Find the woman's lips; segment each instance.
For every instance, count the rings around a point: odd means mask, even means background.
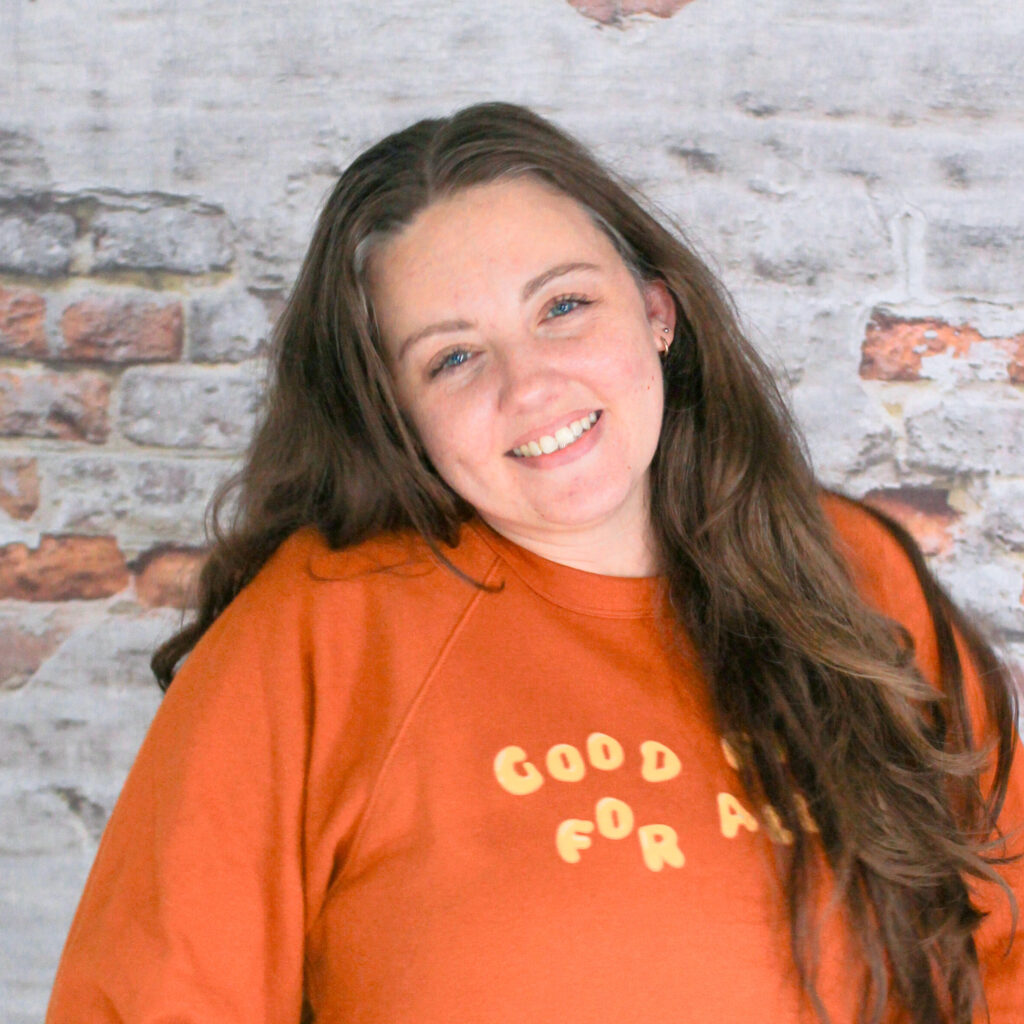
[[[535,446],[539,446],[544,453],[552,453],[557,449],[548,446],[553,445],[560,448],[569,443],[591,428],[600,417],[602,409],[580,409],[566,414],[534,429],[528,434],[522,435],[512,446],[506,454],[511,454],[517,457],[516,448],[525,454]],[[573,431],[573,424],[578,424],[578,429]],[[534,458],[540,454],[533,449]],[[571,436],[565,436],[567,430]],[[561,439],[558,432],[562,432]]]
[[[598,413],[596,420],[591,427],[578,438],[564,447],[538,455],[518,456],[510,452],[506,453],[520,467],[538,469],[552,469],[582,457],[598,443],[603,429],[604,418],[600,410],[594,410]]]

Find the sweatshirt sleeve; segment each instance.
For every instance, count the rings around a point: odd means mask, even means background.
[[[1024,754],[1018,737],[1007,793],[998,824],[1004,838],[987,856],[1021,856],[1020,861],[996,867],[1017,902],[1020,919],[1016,922],[1005,890],[993,883],[969,881],[974,905],[987,915],[975,935],[990,1024],[1024,1024]],[[887,529],[867,512],[851,502],[829,499],[825,506],[849,552],[854,578],[865,597],[885,614],[904,625],[913,637],[918,668],[937,688],[941,685],[937,636],[924,594],[910,559]],[[975,744],[983,750],[997,740],[994,724],[988,720],[983,682],[959,631],[953,630],[964,677],[964,686]],[[982,778],[983,791],[988,794],[994,775],[994,750]],[[987,1020],[983,1011],[978,1020]]]
[[[1017,856],[1020,860],[996,867],[1016,901],[1017,920],[1006,891],[992,883],[972,882],[971,889],[975,905],[987,915],[975,935],[982,976],[991,1024],[1024,1024],[1024,917],[1024,832],[1024,752],[1016,735],[1015,752],[1005,801],[1000,813],[999,826],[1002,837],[988,856]],[[995,731],[987,721],[981,681],[959,635],[957,641],[961,661],[965,666],[965,682],[973,727],[980,746],[995,745],[997,738]],[[983,776],[984,792],[989,792],[995,768],[991,764]]]
[[[295,580],[299,560],[282,549],[211,627],[181,668],[156,714],[103,835],[59,964],[46,1024],[141,1024],[159,1022],[218,1024],[299,1021],[301,1011],[304,927],[302,823],[311,699],[303,637],[301,588]]]

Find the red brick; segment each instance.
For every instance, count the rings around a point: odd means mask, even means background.
[[[53,439],[101,442],[107,438],[110,382],[101,374],[91,371],[65,373],[49,370],[13,370],[0,370],[0,436],[21,436]]]
[[[190,607],[194,604],[193,591],[199,570],[205,558],[204,552],[197,548],[162,546],[148,551],[137,559],[133,566],[136,591],[140,602],[147,607],[168,606],[178,608]]]
[[[15,689],[27,683],[40,666],[56,649],[67,634],[66,630],[52,628],[40,633],[31,633],[20,627],[5,625],[0,627],[0,690]]]
[[[0,289],[0,354],[32,358],[44,358],[47,353],[45,326],[45,300],[38,293],[25,289]]]
[[[68,359],[95,360],[114,363],[178,360],[182,353],[183,323],[181,304],[176,301],[164,304],[114,297],[92,297],[67,306],[61,319],[61,330],[64,341],[64,354]]]
[[[948,504],[948,492],[939,489],[907,486],[903,487],[871,490],[864,497],[865,501],[898,521],[912,534],[924,553],[931,556],[944,554],[951,549],[955,539],[953,529],[961,514]]]
[[[606,24],[616,23],[624,16],[647,13],[668,19],[693,0],[569,0],[570,4],[582,14]]]
[[[39,482],[36,460],[28,458],[0,458],[0,507],[12,518],[23,520],[30,519],[39,505]]]
[[[125,559],[114,538],[43,535],[38,548],[32,549],[23,544],[15,543],[0,547],[0,597],[32,601],[54,601],[103,598],[119,593],[129,584],[129,574]]]
[[[1017,342],[1010,350],[1010,359],[1007,368],[1009,379],[1014,384],[1024,384],[1024,333],[1009,340]]]
[[[895,381],[914,381],[923,377],[923,360],[938,354],[950,353],[955,357],[965,357],[973,345],[981,341],[1009,352],[1008,377],[1015,383],[1024,383],[1024,333],[1008,337],[986,337],[969,325],[954,326],[935,318],[901,318],[876,310],[868,323],[863,344],[860,374],[862,378]]]

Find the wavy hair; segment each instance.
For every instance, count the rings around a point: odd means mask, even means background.
[[[395,401],[364,279],[367,256],[431,203],[463,189],[509,176],[532,175],[582,204],[639,279],[664,281],[678,309],[675,337],[663,364],[666,412],[651,472],[651,509],[660,558],[676,617],[699,653],[723,735],[742,747],[741,779],[754,803],[771,805],[794,842],[781,848],[793,954],[802,984],[823,1021],[829,1017],[816,988],[816,851],[822,850],[866,964],[860,1022],[879,1024],[895,1007],[917,1024],[967,1024],[983,998],[973,934],[982,916],[969,899],[969,877],[1001,883],[992,853],[1014,745],[1015,698],[1007,670],[933,580],[909,536],[890,520],[885,522],[913,562],[939,637],[942,695],[918,674],[908,633],[864,603],[836,549],[802,440],[765,364],[744,336],[722,287],[676,229],[671,230],[634,193],[565,133],[523,107],[489,102],[469,107],[445,119],[423,120],[382,140],[353,161],[327,199],[297,281],[276,328],[267,403],[240,472],[220,489],[211,508],[211,547],[200,577],[196,617],[157,651],[152,667],[163,688],[170,685],[176,665],[289,534],[312,524],[334,549],[354,545],[386,530],[415,529],[435,551],[457,543],[460,524],[474,512],[435,472]],[[983,794],[980,781],[985,755],[972,736],[954,628],[980,672],[996,741],[994,784]]]

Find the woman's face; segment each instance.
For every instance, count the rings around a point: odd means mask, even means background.
[[[648,470],[658,442],[663,412],[663,388],[659,357],[674,326],[674,306],[664,284],[639,285],[607,237],[575,201],[529,177],[470,187],[423,210],[409,226],[374,251],[369,264],[370,293],[401,407],[415,427],[436,470],[495,530],[527,546],[571,540],[576,535],[629,538],[650,528],[647,507]]]

